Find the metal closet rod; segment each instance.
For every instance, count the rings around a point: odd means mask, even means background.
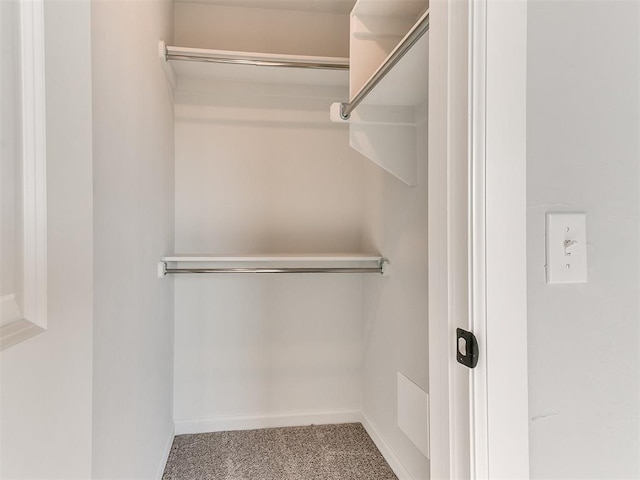
[[[239,267],[197,268],[167,268],[167,262],[163,262],[161,274],[165,275],[170,274],[198,274],[221,273],[249,273],[268,274],[291,273],[370,273],[385,274],[385,265],[389,262],[383,258],[376,267],[280,267],[276,268],[270,267]]]
[[[358,268],[336,267],[316,268],[288,267],[286,268],[188,268],[184,269],[176,268],[169,268],[165,269],[165,274],[196,274],[219,273],[374,273],[383,274],[383,267]]]
[[[356,95],[351,102],[347,102],[341,103],[340,114],[342,119],[347,120],[353,111],[371,92],[388,73],[392,69],[429,29],[429,14],[427,13],[419,22],[414,25],[404,40],[393,52],[360,91]]]
[[[172,60],[192,61],[197,62],[245,65],[255,66],[278,67],[292,68],[315,69],[342,70],[349,70],[349,64],[341,63],[299,61],[273,60],[257,60],[253,58],[239,56],[232,58],[218,55],[210,52],[188,53],[183,52],[177,53],[172,53],[167,45],[165,48],[165,57],[167,61]]]

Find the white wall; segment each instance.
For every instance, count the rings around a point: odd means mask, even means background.
[[[389,256],[393,265],[391,278],[335,276],[319,277],[180,277],[176,279],[175,419],[181,432],[225,426],[224,417],[359,409],[415,479],[429,478],[429,461],[397,426],[396,385],[398,370],[426,390],[428,385],[426,123],[420,145],[419,186],[410,188],[351,150],[346,127],[327,123],[328,104],[348,95],[348,91],[307,90],[311,98],[278,89],[262,85],[232,85],[221,83],[214,89],[186,81],[180,86],[198,89],[199,93],[178,93],[176,102],[176,251],[182,253],[209,252],[290,252],[373,251]],[[298,31],[287,31],[289,37],[281,40],[269,20],[256,31],[245,31],[242,22],[229,23],[242,26],[222,39],[215,38],[216,28],[205,33],[199,25],[203,18],[219,24],[239,13],[236,9],[209,9],[201,5],[176,4],[176,43],[221,48],[347,55],[347,25],[339,48],[324,41],[316,45]],[[292,51],[267,38],[264,48],[259,43],[266,27]],[[274,12],[254,12],[272,16]]]
[[[45,3],[46,69],[48,229],[48,331],[1,352],[1,422],[0,477],[7,478],[85,479],[91,477],[92,324],[92,172],[90,10],[87,2],[59,1]]]
[[[165,79],[158,59],[157,46],[159,40],[172,41],[172,1],[126,1],[92,1],[92,34],[94,170],[94,220],[95,270],[93,402],[93,478],[152,478],[161,467],[172,434],[173,280],[157,278],[156,265],[161,257],[173,251],[173,113]]]
[[[528,4],[528,195],[528,311],[530,415],[530,458],[532,478],[640,478],[639,438],[640,360],[637,346],[640,330],[640,247],[640,142],[640,3],[629,1],[535,1]],[[587,214],[589,282],[583,285],[545,285],[544,263],[545,211],[581,211]]]
[[[367,277],[364,283],[364,327],[363,412],[415,480],[429,479],[429,461],[397,426],[397,406],[396,375],[399,371],[424,390],[428,391],[428,341],[427,194],[427,123],[423,122],[419,127],[423,133],[420,137],[418,148],[418,183],[412,188],[367,161],[364,168],[365,201],[362,250],[379,251],[391,261],[390,277]]]
[[[328,122],[329,98],[272,98],[261,93],[269,89],[264,85],[231,86],[220,83],[215,94],[177,95],[176,118],[176,252],[252,253],[359,252],[362,198],[361,159],[348,147],[348,130]],[[206,419],[210,426],[225,416],[319,413],[360,410],[362,349],[361,277],[348,275],[224,276],[176,277],[175,416],[178,426],[188,419]]]
[[[349,57],[349,15],[327,13],[214,6],[199,2],[175,2],[175,45],[183,46],[237,51]]]
[[[330,102],[348,95],[347,87],[308,87],[218,82],[214,87],[186,81],[176,96],[176,253],[268,253],[359,252],[362,206],[362,161],[349,147],[346,127],[330,123],[328,114]],[[176,279],[175,390],[175,418],[179,432],[227,427],[226,417],[315,414],[357,413],[361,406],[362,332],[362,281],[359,275],[226,276],[183,276]],[[240,9],[179,3],[176,8],[176,44],[223,49],[309,54],[338,55],[347,50],[348,17],[275,10]],[[329,27],[346,29],[339,40],[325,30]],[[287,28],[277,28],[284,21]]]

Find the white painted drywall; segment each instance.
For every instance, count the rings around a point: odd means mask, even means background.
[[[357,252],[360,248],[362,205],[362,159],[349,148],[347,127],[329,122],[329,103],[348,96],[347,88],[320,88],[219,82],[215,86],[185,82],[178,86],[196,91],[176,93],[176,253],[260,253]],[[360,275],[285,275],[269,276],[182,276],[176,279],[175,332],[175,419],[181,430],[223,424],[230,417],[283,415],[295,419],[302,415],[328,414],[328,421],[338,412],[359,412],[361,405],[362,331],[362,280]],[[348,16],[227,8],[182,3],[176,5],[175,44],[224,49],[307,54],[338,55],[347,50]],[[334,38],[326,28],[345,27],[344,38]],[[287,28],[277,28],[284,21]]]
[[[528,100],[527,105],[528,185],[528,317],[530,445],[531,479],[640,478],[639,438],[640,364],[638,345],[640,322],[640,232],[640,3],[632,1],[532,1],[528,8]],[[581,211],[587,214],[588,284],[546,285],[544,267],[545,213],[551,211]]]
[[[175,42],[178,46],[254,52],[349,57],[349,16],[345,14],[313,12],[220,6],[195,1],[193,2],[175,2]]]
[[[330,123],[328,116],[329,99],[273,97],[260,94],[267,88],[258,84],[231,88],[221,83],[215,94],[176,95],[176,249],[179,253],[212,252],[227,253],[359,252],[362,208],[362,159],[348,147],[348,128]],[[178,425],[189,419],[216,419],[232,416],[360,411],[362,350],[362,284],[361,275],[220,275],[218,276],[183,276],[176,278],[175,383],[175,418]]]
[[[172,435],[173,309],[173,283],[171,279],[158,279],[155,266],[161,257],[173,251],[173,111],[165,79],[157,54],[158,40],[171,41],[173,8],[171,1],[92,1],[91,27],[92,31],[94,174],[94,284],[93,455],[92,478],[153,478],[162,467],[166,446]]]
[[[426,123],[421,125],[419,186],[410,188],[349,149],[347,128],[326,122],[329,103],[349,93],[315,89],[290,89],[288,97],[280,89],[262,85],[232,85],[221,83],[215,88],[183,81],[179,88],[197,88],[199,93],[177,92],[176,103],[176,253],[374,251],[389,256],[392,262],[392,277],[300,276],[262,277],[180,277],[176,279],[175,332],[175,420],[186,429],[222,424],[230,417],[363,410],[369,423],[416,480],[429,478],[429,461],[397,425],[397,371],[401,372],[426,391],[428,385]],[[326,41],[310,48],[311,39],[289,29],[287,39],[280,38],[271,21],[257,27],[256,19],[242,23],[228,20],[240,12],[195,5],[176,4],[176,44],[214,48],[260,50],[308,54],[347,55],[346,33],[340,50]],[[232,24],[238,29],[218,40],[216,28],[204,32],[201,19]],[[274,39],[261,37],[268,23]]]
[[[418,145],[418,186],[410,187],[367,161],[364,168],[364,218],[362,249],[380,251],[391,260],[390,277],[366,277],[363,287],[364,320],[363,412],[415,480],[429,479],[429,461],[397,425],[397,372],[402,373],[423,390],[428,391],[428,326],[427,279],[427,123],[423,122],[418,127],[422,131]]]
[[[48,323],[46,332],[3,351],[0,355],[1,380],[0,477],[5,478],[87,479],[91,477],[92,320],[92,173],[90,7],[88,2],[58,1],[45,3],[47,146],[48,235]]]

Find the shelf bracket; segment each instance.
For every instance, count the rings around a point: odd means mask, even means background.
[[[167,275],[167,262],[163,261],[159,261],[157,265],[157,272],[158,278],[165,278]]]

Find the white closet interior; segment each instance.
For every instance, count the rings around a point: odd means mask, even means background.
[[[159,275],[175,274],[175,310],[174,416],[177,434],[244,428],[361,421],[399,477],[428,478],[428,450],[397,422],[428,388],[426,125],[428,34],[422,36],[347,119],[336,118],[334,104],[353,100],[411,32],[428,20],[427,1],[359,0],[351,14],[245,8],[186,1],[176,1],[173,45],[160,44],[160,54],[174,103],[175,125],[175,249],[160,260]],[[427,419],[415,429],[426,434]]]

